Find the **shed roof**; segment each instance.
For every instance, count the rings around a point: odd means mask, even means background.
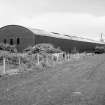
[[[74,40],[86,42],[94,43],[105,44],[104,42],[97,41],[92,39],[80,37],[79,36],[69,35],[61,34],[59,33],[49,32],[39,29],[29,29],[36,35],[47,36],[52,37],[64,39]]]

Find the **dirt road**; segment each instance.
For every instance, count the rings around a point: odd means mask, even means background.
[[[60,64],[56,67],[52,68],[50,68],[44,72],[41,72],[37,75],[35,71],[32,71],[25,73],[17,75],[1,77],[0,80],[0,105],[105,105],[105,54],[101,55],[87,56],[79,60],[75,61],[71,61],[64,64]]]

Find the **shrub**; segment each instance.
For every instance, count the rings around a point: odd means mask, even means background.
[[[105,47],[103,46],[96,46],[95,49],[95,51],[93,51],[97,54],[100,54],[105,53]]]
[[[63,52],[59,49],[61,48],[54,48],[54,46],[50,44],[44,43],[40,43],[42,44],[38,44],[32,47],[29,47],[25,49],[24,48],[24,52],[27,52],[29,54],[42,53],[49,53],[47,54],[54,53],[58,53]]]
[[[2,43],[0,43],[0,50],[4,51],[8,51],[13,53],[17,52],[16,46],[15,45],[11,45]]]

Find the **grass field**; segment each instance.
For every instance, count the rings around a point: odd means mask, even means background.
[[[0,105],[105,105],[105,56],[104,54],[102,55],[86,56],[81,59],[77,60],[71,60],[70,62],[66,62],[63,64],[59,64],[56,66],[52,68],[48,68],[42,72],[37,73],[36,71],[37,67],[35,70],[15,75],[9,76],[0,77]]]

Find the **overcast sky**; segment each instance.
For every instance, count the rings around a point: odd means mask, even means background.
[[[102,32],[103,33],[105,34],[105,0],[0,0],[0,27],[10,24],[16,24],[21,25],[32,28],[36,28],[45,29],[43,30],[58,32],[67,34],[80,36],[87,37],[99,40],[99,36]]]

